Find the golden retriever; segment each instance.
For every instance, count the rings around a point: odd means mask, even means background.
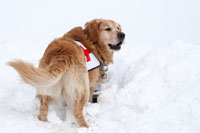
[[[78,123],[82,127],[89,127],[83,115],[83,110],[84,106],[87,102],[92,100],[94,89],[97,83],[101,82],[103,73],[102,69],[103,65],[107,65],[113,62],[113,51],[121,50],[120,49],[126,35],[121,31],[121,26],[115,22],[111,20],[99,19],[95,19],[85,24],[85,28],[77,27],[66,33],[63,37],[53,40],[46,49],[43,56],[40,61],[39,68],[37,68],[31,64],[20,60],[12,61],[7,64],[12,67],[19,73],[21,77],[24,82],[33,86],[36,87],[37,93],[36,97],[40,100],[40,111],[38,116],[38,120],[47,121],[48,105],[53,101],[57,101],[62,96],[68,108],[70,108]],[[86,67],[86,61],[83,49],[75,42],[75,40],[81,42],[88,50],[94,54],[101,64],[100,66],[94,69],[88,71]]]

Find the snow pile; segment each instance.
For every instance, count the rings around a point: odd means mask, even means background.
[[[6,41],[0,40],[0,91],[0,132],[10,133],[17,132],[24,133],[28,131],[30,133],[43,133],[47,132],[56,133],[72,132],[87,133],[138,133],[170,133],[174,132],[181,133],[200,133],[200,95],[199,91],[200,87],[200,46],[179,41],[168,45],[143,44],[135,43],[131,40],[127,40],[121,51],[116,53],[114,57],[114,65],[109,66],[109,81],[101,86],[102,91],[99,100],[99,104],[87,104],[85,110],[85,116],[90,126],[89,130],[85,128],[80,128],[76,125],[67,124],[63,114],[65,113],[64,109],[58,109],[61,115],[54,108],[50,108],[48,117],[49,122],[45,123],[38,120],[37,116],[39,109],[39,103],[35,98],[35,89],[20,82],[18,74],[12,69],[5,65],[7,61],[19,58],[33,63],[37,66],[38,62],[42,55],[47,45],[41,44],[36,44],[26,41]]]

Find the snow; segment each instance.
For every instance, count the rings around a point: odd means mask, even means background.
[[[92,1],[87,0],[81,1],[75,0],[70,2],[63,0],[54,1],[46,0],[36,0],[32,1],[20,0],[13,1],[9,0],[2,0],[0,3],[0,14],[1,18],[0,25],[0,117],[0,133],[66,133],[140,133],[200,133],[200,95],[199,91],[200,87],[200,28],[199,30],[200,14],[199,1],[195,0],[188,1],[176,0],[161,1],[157,0],[125,0],[122,2],[118,0],[103,0],[100,2]],[[6,62],[16,59],[21,59],[32,63],[37,66],[40,59],[49,42],[55,38],[61,36],[75,26],[83,26],[84,23],[95,18],[103,18],[112,19],[121,24],[123,30],[126,34],[126,41],[121,50],[114,55],[114,64],[109,66],[108,76],[109,80],[100,86],[101,90],[98,104],[87,103],[84,111],[86,119],[91,128],[81,128],[76,124],[68,122],[69,115],[65,114],[66,108],[62,106],[50,106],[48,117],[49,122],[42,122],[37,119],[39,108],[39,102],[35,97],[36,92],[34,88],[21,82],[20,78],[16,71],[6,65]]]
[[[17,132],[23,133],[28,131],[33,133],[38,132],[38,133],[53,132],[60,133],[64,132],[95,133],[100,133],[104,132],[109,133],[129,133],[133,132],[142,133],[153,133],[158,132],[167,133],[172,132],[191,133],[196,133],[200,132],[200,105],[200,95],[199,91],[200,85],[199,83],[200,79],[200,46],[181,41],[177,41],[172,44],[167,45],[147,44],[137,43],[127,38],[122,50],[116,53],[114,57],[115,64],[109,66],[109,81],[101,86],[102,91],[99,100],[99,104],[92,104],[88,103],[85,108],[85,116],[90,126],[89,129],[77,127],[77,124],[69,124],[64,117],[65,109],[63,108],[57,109],[53,106],[50,108],[48,118],[50,122],[42,122],[37,119],[37,115],[39,110],[39,103],[35,96],[35,89],[20,82],[18,74],[12,69],[6,65],[7,61],[20,58],[32,62],[37,66],[40,58],[46,46],[42,46],[42,44],[36,44],[26,41],[10,41],[1,43],[0,56],[1,63],[0,66],[0,89],[0,131],[8,133]]]

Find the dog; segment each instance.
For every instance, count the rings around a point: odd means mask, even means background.
[[[48,107],[53,101],[57,101],[62,96],[67,106],[72,112],[78,124],[82,127],[89,127],[84,117],[83,112],[84,106],[89,100],[91,103],[94,90],[96,85],[102,81],[102,74],[104,74],[102,67],[107,65],[113,63],[113,55],[114,51],[120,50],[125,38],[125,34],[122,32],[121,25],[111,20],[99,19],[95,19],[91,21],[86,23],[84,28],[80,27],[76,27],[71,30],[62,37],[54,40],[49,44],[45,51],[43,56],[40,61],[38,68],[27,62],[21,60],[17,60],[8,62],[8,65],[14,68],[19,74],[24,82],[33,86],[36,88],[36,96],[40,102],[40,111],[38,117],[39,120],[43,121],[47,121]],[[89,71],[87,70],[86,59],[84,52],[84,48],[78,45],[76,41],[82,43],[84,47],[88,49],[96,58],[100,63],[100,65]]]

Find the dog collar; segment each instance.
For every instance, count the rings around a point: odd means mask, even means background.
[[[87,70],[90,71],[98,67],[100,67],[100,65],[101,65],[99,60],[95,57],[93,53],[86,48],[85,47],[81,42],[77,41],[74,42],[79,45],[82,49],[84,53],[86,61]]]

